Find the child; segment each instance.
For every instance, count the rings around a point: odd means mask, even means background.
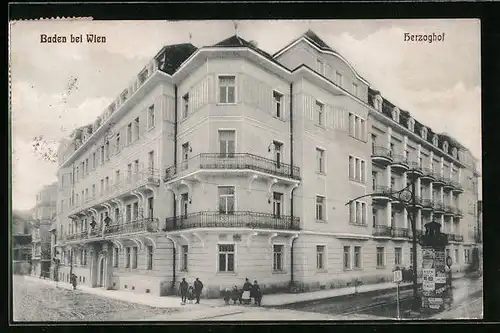
[[[242,303],[242,299],[241,297],[242,293],[239,289],[238,291],[238,287],[235,285],[232,290],[232,299],[235,305],[238,300],[240,305]]]
[[[194,292],[194,288],[193,286],[189,286],[188,291],[188,302],[189,304],[193,304],[195,296]]]

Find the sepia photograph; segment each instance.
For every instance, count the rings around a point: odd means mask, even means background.
[[[481,105],[481,20],[475,19],[281,20],[103,21],[77,17],[73,19],[18,20],[9,22],[9,51],[12,200],[10,247],[11,311],[14,323],[31,323],[238,321],[343,321],[483,319],[483,277]]]

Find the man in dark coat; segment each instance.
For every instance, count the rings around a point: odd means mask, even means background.
[[[73,287],[73,290],[76,290],[77,282],[77,276],[75,274],[71,274],[71,275],[70,279]]]
[[[182,281],[180,282],[180,286],[181,300],[182,304],[185,304],[187,299],[188,289],[189,286],[185,279],[186,278],[182,278]]]
[[[251,298],[254,298],[254,304],[260,306],[261,304],[262,297],[262,293],[259,286],[257,281],[255,280],[251,290]]]
[[[200,300],[200,298],[203,288],[203,283],[198,279],[200,278],[196,278],[195,282],[194,283],[194,290],[196,298],[196,304],[199,304]]]
[[[252,284],[250,283],[248,278],[246,278],[242,289],[243,291],[242,297],[244,305],[245,304],[249,304],[251,299],[250,298],[250,293],[252,286]]]

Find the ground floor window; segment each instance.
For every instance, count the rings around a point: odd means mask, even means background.
[[[383,247],[377,247],[376,249],[376,253],[377,267],[384,267],[385,265],[385,248]]]
[[[149,245],[148,247],[147,245],[147,270],[152,270],[153,268],[153,246]]]
[[[113,250],[113,265],[114,267],[118,267],[119,257],[119,249],[116,247],[114,247]]]
[[[316,247],[317,265],[317,269],[319,270],[323,270],[325,267],[325,246],[323,245],[317,245]]]
[[[395,247],[395,260],[394,264],[397,265],[401,265],[402,263],[402,248],[400,247]]]
[[[219,262],[219,272],[234,272],[235,249],[235,245],[233,244],[219,244],[218,248]]]
[[[133,254],[132,259],[132,268],[135,269],[137,268],[138,258],[138,249],[137,247],[133,247],[132,250],[133,250],[132,253]]]
[[[181,270],[183,271],[187,271],[188,269],[188,253],[189,249],[188,245],[182,245],[182,253]]]
[[[131,253],[131,249],[132,248],[128,247],[126,249],[126,259],[125,266],[126,268],[130,268]]]
[[[283,262],[284,246],[282,245],[273,245],[273,271],[283,271]]]
[[[361,249],[361,247],[359,246],[355,246],[354,249],[354,268],[360,269],[361,267],[362,269]]]
[[[344,246],[343,251],[343,268],[345,269],[349,269],[351,268],[350,259],[351,254],[350,251],[351,251],[351,247],[349,246]]]
[[[457,249],[455,249],[455,261],[458,265],[459,261],[459,250]]]

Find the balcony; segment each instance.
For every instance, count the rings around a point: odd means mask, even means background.
[[[146,219],[141,219],[134,221],[122,224],[116,224],[108,226],[104,229],[104,236],[111,235],[130,234],[134,233],[153,232],[157,232],[159,229],[159,218],[144,218]]]
[[[409,163],[407,158],[403,155],[397,154],[393,154],[393,160],[391,166],[394,171],[399,172],[404,172],[409,170]]]
[[[444,185],[443,184],[443,189],[447,191],[450,191],[454,189],[454,183],[451,179],[447,177],[443,177]]]
[[[463,237],[462,235],[454,234],[447,234],[448,240],[448,241],[453,242],[463,242]]]
[[[434,206],[433,201],[430,199],[424,198],[426,199],[422,199],[422,211],[429,211],[429,212],[433,210]]]
[[[375,185],[373,191],[374,189],[374,192],[372,196],[372,200],[377,201],[383,201],[383,202],[391,200],[391,195],[392,191],[389,187],[385,186]]]
[[[445,186],[446,182],[445,178],[439,174],[438,173],[434,173],[434,178],[433,185],[437,187]]]
[[[183,178],[200,172],[217,173],[226,173],[238,171],[250,171],[256,173],[260,173],[294,180],[296,182],[300,180],[300,168],[297,166],[292,166],[288,164],[247,153],[233,153],[229,154],[211,153],[202,153],[187,160],[166,169],[164,181],[169,182],[176,178]]]
[[[422,174],[420,178],[421,180],[421,182],[427,183],[435,181],[435,176],[431,168],[422,168]]]
[[[434,201],[433,204],[433,210],[435,214],[444,214],[445,212],[445,208],[444,204],[440,201]]]
[[[66,237],[66,240],[70,241],[83,239],[87,238],[88,234],[89,233],[84,231],[82,232],[72,234],[68,234]]]
[[[371,156],[372,162],[376,164],[384,167],[392,163],[392,155],[391,150],[387,148],[382,146],[373,146],[372,149],[372,154]]]
[[[453,207],[453,210],[455,218],[461,218],[463,217],[463,213],[461,209],[457,207]]]
[[[380,237],[388,237],[388,238],[392,237],[392,229],[390,226],[380,225],[377,225],[373,226],[373,236]]]
[[[456,193],[462,193],[464,192],[464,188],[463,187],[460,183],[460,182],[452,180],[453,186],[453,187],[452,191]]]
[[[417,178],[422,176],[423,175],[423,171],[421,167],[419,162],[411,161],[408,162],[409,168],[408,172],[407,170],[407,175],[413,178]]]
[[[406,228],[392,227],[392,231],[391,233],[393,238],[409,238],[410,232],[410,230]]]
[[[447,216],[453,216],[455,214],[454,209],[452,206],[448,205],[444,205],[444,215]]]
[[[297,217],[292,218],[284,215],[276,216],[272,214],[247,211],[237,211],[229,213],[210,212],[207,211],[188,214],[184,216],[171,217],[166,219],[166,226],[165,231],[169,231],[199,228],[246,228],[259,229],[282,230],[300,230],[300,219]]]
[[[417,229],[416,232],[416,236],[418,241],[421,238],[424,233],[422,230]],[[409,229],[408,236],[408,238],[413,239],[413,233],[411,229]]]

